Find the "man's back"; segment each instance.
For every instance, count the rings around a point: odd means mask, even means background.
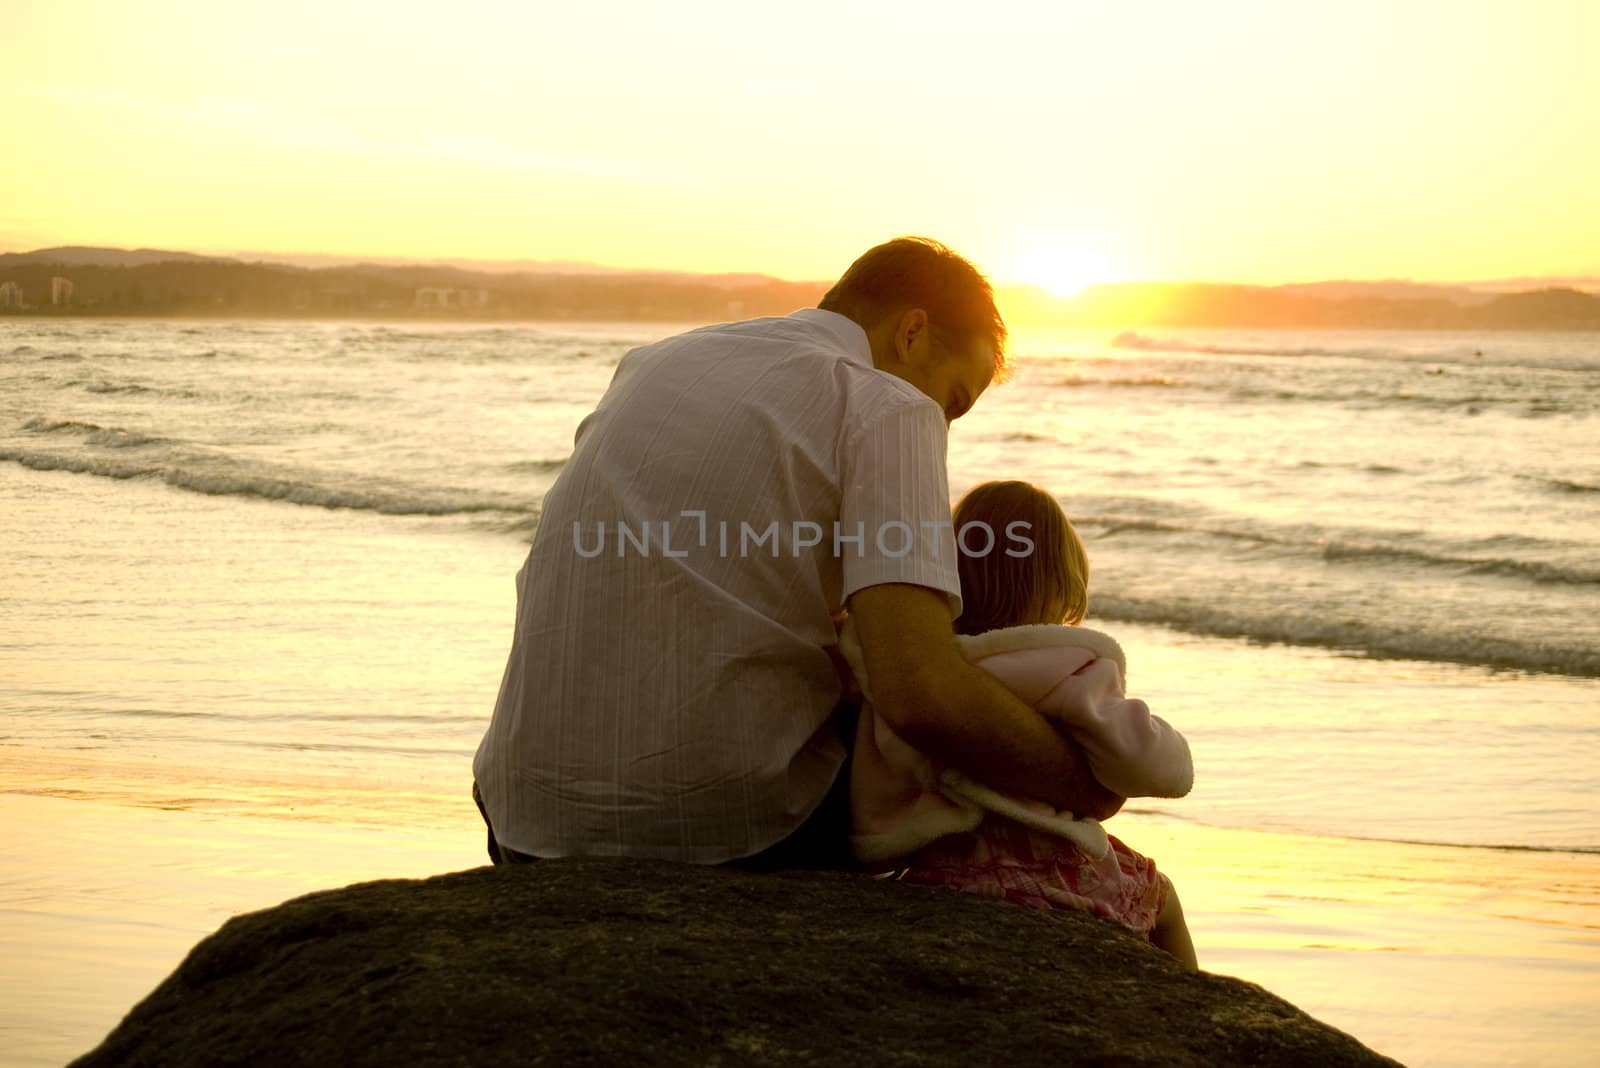
[[[901,380],[874,369],[864,331],[842,316],[811,309],[792,316],[705,328],[628,353],[598,407],[579,427],[574,453],[544,503],[539,531],[519,580],[518,625],[496,711],[473,768],[497,836],[506,847],[534,855],[618,854],[716,863],[766,848],[794,829],[824,797],[844,758],[829,719],[839,688],[824,646],[834,640],[830,617],[850,591],[875,582],[910,581],[956,593],[953,543],[946,532],[917,531],[918,522],[948,517],[943,418],[937,405]],[[906,521],[922,545],[910,554],[883,553],[874,538],[886,520]]]

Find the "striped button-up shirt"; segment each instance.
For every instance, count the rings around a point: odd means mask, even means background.
[[[915,583],[947,594],[954,616],[961,606],[945,464],[947,426],[939,405],[909,384],[874,367],[866,334],[846,317],[812,308],[787,316],[703,328],[628,352],[596,409],[578,427],[574,452],[545,499],[529,558],[517,577],[518,621],[496,708],[473,765],[483,801],[501,845],[535,856],[620,855],[715,863],[759,852],[794,831],[822,801],[842,766],[844,751],[829,719],[841,689],[825,646],[835,642],[832,616],[854,591],[880,583]]]

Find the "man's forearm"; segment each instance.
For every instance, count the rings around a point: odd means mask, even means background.
[[[988,673],[966,664],[922,690],[929,696],[919,699],[906,695],[883,695],[899,706],[880,710],[906,741],[942,765],[949,766],[994,789],[1042,800],[1081,817],[1107,818],[1121,808],[1124,799],[1106,789],[1095,779],[1083,748],[1057,732],[1040,714],[1014,695]]]
[[[1083,750],[1059,734],[1043,717],[986,672],[965,661],[956,645],[945,598],[926,588],[902,583],[865,587],[852,595],[851,610],[857,621],[868,686],[878,714],[904,740],[933,759],[1001,792],[1034,798],[1080,815],[1106,817],[1120,808],[1121,800],[1095,781]]]

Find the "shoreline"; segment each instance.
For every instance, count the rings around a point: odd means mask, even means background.
[[[1142,811],[1117,816],[1110,829],[1156,860],[1178,888],[1206,970],[1252,981],[1407,1065],[1568,1064],[1600,1042],[1589,991],[1600,978],[1600,856],[1578,854],[1507,855],[1489,867],[1454,847],[1374,843],[1205,827]],[[308,893],[376,879],[417,878],[478,866],[485,861],[477,815],[466,808],[452,826],[387,828],[167,809],[0,793],[0,818],[15,829],[15,848],[0,867],[0,1046],[14,1065],[56,1064],[87,1051],[176,966],[191,947],[228,918]]]

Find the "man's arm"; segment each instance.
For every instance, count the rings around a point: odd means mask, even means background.
[[[993,788],[1037,798],[1079,815],[1105,819],[1120,809],[1123,799],[1096,782],[1084,752],[990,675],[966,662],[956,645],[945,596],[926,587],[904,584],[881,584],[860,589],[850,597],[849,609],[857,627],[876,712],[909,744],[935,760]]]

